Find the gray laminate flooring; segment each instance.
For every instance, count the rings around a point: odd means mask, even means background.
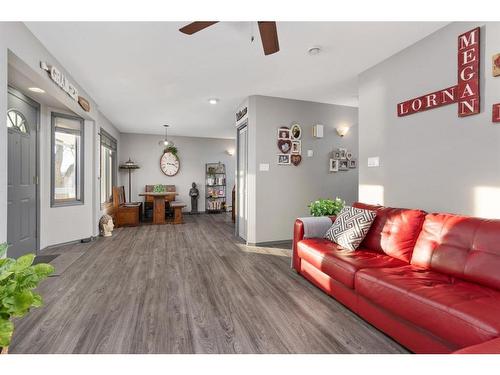
[[[291,270],[289,246],[247,247],[235,239],[229,214],[187,216],[185,225],[146,226],[116,229],[111,238],[100,238],[92,243],[67,245],[46,251],[42,254],[62,254],[56,259],[64,269],[44,282],[39,289],[45,300],[45,306],[34,310],[21,321],[16,322],[16,329],[10,349],[10,353],[406,353],[405,349],[361,319]]]

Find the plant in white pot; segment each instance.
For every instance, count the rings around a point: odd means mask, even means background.
[[[35,254],[26,254],[17,259],[5,258],[8,245],[4,243],[0,245],[0,350],[2,354],[6,354],[8,350],[14,330],[14,324],[12,320],[15,318],[22,318],[29,312],[31,308],[40,307],[43,305],[42,297],[34,291],[40,282],[45,279],[54,272],[54,267],[48,264],[41,263],[33,265]]]

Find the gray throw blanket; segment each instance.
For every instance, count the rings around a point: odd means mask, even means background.
[[[328,230],[332,226],[332,221],[329,217],[324,216],[320,217],[303,217],[298,219],[304,223],[304,238],[323,238]]]

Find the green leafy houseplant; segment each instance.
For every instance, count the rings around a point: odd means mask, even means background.
[[[165,192],[165,186],[161,184],[156,184],[158,185],[154,185],[153,190],[153,192],[157,193],[161,193]]]
[[[169,152],[176,156],[177,156],[178,150],[176,146],[169,146],[164,149],[164,153]]]
[[[320,199],[310,203],[309,207],[311,216],[328,216],[337,215],[341,211],[345,204],[345,201],[341,200],[341,199],[337,197],[333,200],[329,199]]]
[[[29,312],[31,308],[41,307],[43,304],[42,297],[37,293],[33,291],[41,281],[45,279],[54,272],[54,267],[48,264],[40,264],[32,265],[35,255],[33,254],[26,254],[17,259],[3,258],[7,251],[7,244],[0,244],[0,348],[7,348],[10,343],[14,329],[13,318],[20,318],[24,316]]]

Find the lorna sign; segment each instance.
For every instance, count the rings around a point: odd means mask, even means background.
[[[463,34],[458,37],[458,84],[454,86],[415,98],[398,104],[397,107],[397,113],[399,117],[404,116],[454,103],[458,103],[458,116],[463,117],[479,113],[480,107],[479,82],[480,44],[480,28],[476,28]]]

